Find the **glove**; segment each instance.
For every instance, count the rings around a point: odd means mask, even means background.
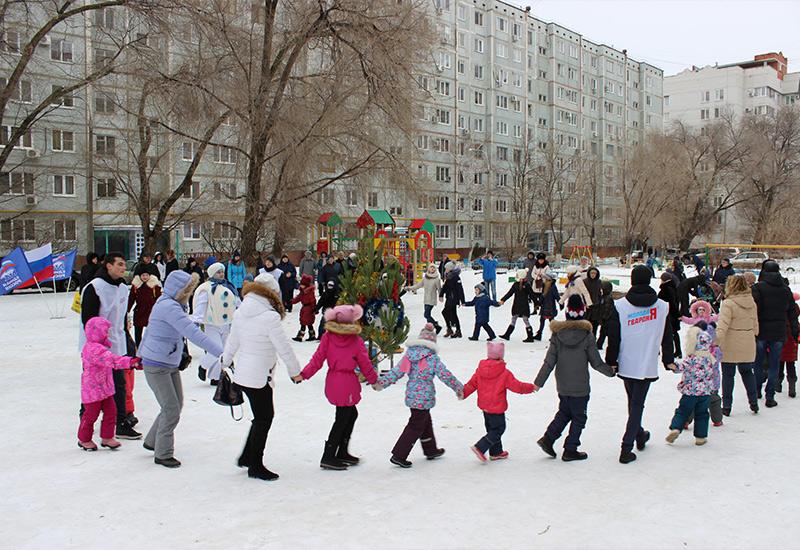
[[[143,370],[143,368],[142,363],[140,358],[136,357],[131,360],[130,368],[132,369],[139,370]]]

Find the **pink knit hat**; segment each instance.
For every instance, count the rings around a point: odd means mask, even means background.
[[[491,360],[503,360],[504,356],[504,342],[487,342],[487,358]]]
[[[345,324],[353,324],[359,320],[364,313],[360,305],[341,305],[330,309],[325,312],[325,320]]]
[[[437,342],[437,336],[434,325],[428,322],[424,327],[419,333],[418,340],[424,340],[434,344]]]

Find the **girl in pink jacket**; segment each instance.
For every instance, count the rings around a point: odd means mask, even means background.
[[[361,389],[359,380],[355,371],[357,367],[370,384],[377,382],[377,374],[371,362],[363,340],[360,336],[361,328],[359,321],[363,313],[362,308],[357,305],[340,305],[325,312],[325,332],[316,351],[307,365],[298,376],[293,379],[298,383],[310,378],[320,369],[326,360],[328,364],[328,371],[325,384],[325,393],[330,403],[336,407],[335,421],[331,429],[320,464],[322,469],[343,470],[349,466],[358,464],[359,459],[349,454],[348,446],[358,414],[356,406],[361,400]]]
[[[141,368],[140,359],[116,355],[110,351],[111,344],[108,335],[111,324],[107,319],[98,316],[91,319],[85,325],[86,342],[82,351],[83,372],[81,378],[81,400],[84,407],[78,430],[78,447],[85,451],[97,451],[97,446],[92,440],[94,425],[102,409],[103,417],[100,430],[102,446],[115,451],[121,444],[114,438],[117,412],[113,397],[115,392],[112,370],[117,369]]]

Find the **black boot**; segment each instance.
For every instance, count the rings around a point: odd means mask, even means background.
[[[562,461],[568,462],[569,461],[575,461],[584,460],[588,458],[588,454],[577,450],[567,449],[565,448],[562,455]]]
[[[359,462],[359,458],[354,456],[350,455],[348,451],[349,442],[349,438],[343,440],[342,444],[338,448],[336,458],[348,465],[357,465]]]
[[[545,435],[538,440],[537,443],[542,450],[548,455],[552,458],[556,458],[556,453],[553,447],[553,442]]]
[[[527,336],[523,341],[523,342],[530,343],[535,341],[532,327],[527,326],[526,329]]]
[[[448,326],[446,331],[444,335],[443,336],[444,338],[448,338],[452,337],[454,333],[453,332],[450,326]]]
[[[539,330],[533,338],[534,341],[541,341],[542,339],[542,330]]]
[[[292,340],[299,342],[303,341],[305,331],[302,327],[297,334],[296,337],[292,338]]]
[[[759,406],[757,401],[755,401],[750,403],[750,408],[753,413],[756,414],[759,412]]]
[[[336,457],[336,448],[335,444],[326,441],[323,455],[319,466],[324,469],[335,470],[345,470],[349,467],[347,464]]]
[[[433,324],[435,331],[437,335],[441,332],[442,328],[443,327],[436,322],[433,323]]]
[[[514,330],[514,325],[509,325],[507,328],[506,332],[504,334],[500,335],[500,338],[507,341],[510,340],[510,337]]]
[[[390,462],[395,465],[399,466],[402,468],[410,468],[412,467],[412,463],[408,460],[399,458],[392,455],[390,459]]]
[[[198,377],[201,381],[205,381],[207,372],[206,369],[201,366],[198,366]]]
[[[452,338],[456,339],[457,338],[462,338],[462,334],[460,328],[457,328],[455,332],[452,337]]]
[[[623,464],[627,464],[636,460],[637,456],[629,449],[622,449],[619,459],[619,462]]]
[[[641,451],[645,449],[646,444],[650,438],[650,431],[644,431],[636,437],[636,444],[637,450]]]
[[[254,478],[259,479],[267,481],[273,481],[279,479],[279,475],[269,470],[261,464],[256,465],[248,468],[248,478]]]
[[[309,329],[309,336],[307,341],[312,341],[316,340],[315,330],[314,330],[313,326],[310,326]]]
[[[788,391],[788,395],[791,399],[796,397],[796,380],[789,379],[788,384],[789,387]]]

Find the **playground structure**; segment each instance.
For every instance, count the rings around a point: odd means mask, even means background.
[[[355,224],[346,224],[342,218],[334,212],[323,213],[318,219],[316,226],[313,230],[317,253],[334,254],[338,252],[349,253],[355,251],[364,237],[371,236],[376,249],[382,246],[382,255],[396,257],[404,270],[408,285],[420,280],[427,264],[435,261],[435,226],[430,220],[423,218],[410,220],[409,227],[398,227],[394,218],[386,210],[365,210],[357,219]]]

